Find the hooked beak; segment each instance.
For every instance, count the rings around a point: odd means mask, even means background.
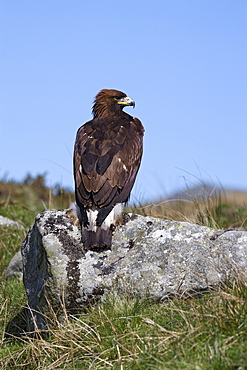
[[[116,102],[120,105],[127,106],[133,106],[134,109],[135,105],[135,101],[129,97],[125,97],[120,99]]]

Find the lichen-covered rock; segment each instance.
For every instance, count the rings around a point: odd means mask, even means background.
[[[22,246],[22,252],[24,271],[24,283],[28,298],[28,304],[31,310],[29,320],[29,330],[34,330],[36,324],[39,329],[47,327],[47,322],[42,314],[48,315],[50,304],[57,313],[63,304],[71,312],[78,312],[87,304],[100,298],[108,292],[160,299],[175,295],[182,296],[202,291],[218,285],[232,275],[236,270],[246,272],[247,268],[247,232],[241,231],[221,231],[198,225],[130,214],[124,215],[125,223],[117,227],[113,236],[112,250],[96,251],[85,251],[80,241],[80,229],[72,224],[72,220],[67,217],[66,210],[49,210],[38,215]]]

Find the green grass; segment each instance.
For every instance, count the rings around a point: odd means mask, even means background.
[[[247,283],[244,277],[239,275],[218,290],[198,298],[167,300],[159,303],[148,300],[140,300],[127,297],[108,296],[105,301],[88,308],[85,313],[75,317],[66,317],[63,323],[59,323],[54,313],[49,336],[32,338],[4,338],[4,331],[8,322],[26,305],[26,296],[22,282],[17,278],[5,280],[3,273],[12,257],[18,249],[33,221],[35,216],[44,206],[35,192],[29,195],[30,199],[37,199],[36,205],[30,208],[15,195],[4,199],[0,197],[0,214],[20,222],[26,228],[22,230],[11,227],[0,227],[0,370],[12,369],[39,370],[60,369],[112,369],[116,370],[139,369],[193,369],[197,370],[212,369],[247,369]],[[226,199],[217,199],[216,203],[211,198],[198,202],[190,203],[188,209],[185,203],[167,205],[162,209],[161,205],[153,205],[152,211],[160,213],[159,217],[169,214],[170,218],[207,224],[212,223],[220,227],[245,226],[247,211],[246,206],[226,203]],[[50,198],[49,202],[56,208],[68,207],[65,202],[59,203],[59,199]],[[8,193],[17,194],[13,184]],[[27,199],[27,193],[25,189],[23,198]]]
[[[232,369],[241,367],[245,368],[247,361],[247,344],[246,335],[247,331],[246,310],[246,286],[239,286],[216,293],[207,295],[200,299],[176,300],[157,303],[109,296],[105,302],[89,309],[85,314],[66,321],[52,330],[50,339],[39,338],[26,340],[26,342],[3,343],[1,351],[3,358],[0,363],[2,369],[90,369]]]

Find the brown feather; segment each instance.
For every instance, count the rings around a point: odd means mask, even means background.
[[[79,128],[76,138],[74,150],[74,170],[76,203],[81,210],[84,216],[82,217],[84,225],[88,225],[88,221],[86,217],[86,211],[93,207],[100,212],[99,220],[95,222],[101,225],[116,203],[123,203],[127,201],[134,183],[141,162],[144,130],[139,119],[133,117],[122,111],[123,105],[118,104],[119,99],[126,98],[126,94],[116,90],[105,90],[100,91],[97,95],[93,107],[93,112],[94,118]],[[90,230],[91,237],[83,236],[82,239],[88,248],[94,247],[104,244],[100,235],[107,234],[107,240],[109,241],[109,233],[104,233],[97,230],[97,236],[92,237],[92,230]],[[82,233],[86,234],[85,227]],[[93,241],[90,247],[90,240]],[[94,242],[93,239],[98,241]]]

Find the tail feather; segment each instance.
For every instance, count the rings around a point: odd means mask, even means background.
[[[105,229],[101,227],[97,227],[96,232],[87,228],[82,226],[82,233],[81,231],[82,238],[82,242],[83,244],[85,249],[89,250],[90,249],[103,249],[110,248],[112,243],[112,232],[111,228]]]
[[[81,229],[82,241],[85,249],[102,249],[111,248],[112,240],[112,228],[117,222],[122,212],[122,204],[116,204],[113,208],[112,206],[107,209],[102,210],[102,209],[94,207],[80,207],[74,203],[71,207],[71,212],[78,218],[81,225]]]

